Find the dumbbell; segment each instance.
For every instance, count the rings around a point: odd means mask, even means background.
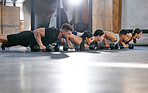
[[[129,44],[129,49],[134,49],[134,45],[133,44]]]
[[[68,51],[68,45],[64,45],[63,48],[64,51]]]
[[[53,51],[52,50],[52,47],[48,45],[46,47],[46,51],[49,52]]]
[[[89,49],[91,50],[95,50],[95,44],[93,43],[89,45]]]
[[[103,43],[100,43],[99,45],[99,49],[104,49],[105,47]]]
[[[58,44],[56,42],[54,45],[54,49],[57,53],[60,49],[60,48]]]
[[[40,51],[40,46],[39,45],[35,45],[35,47],[34,45],[32,49],[31,47],[31,51],[38,52]]]
[[[80,49],[80,45],[74,45],[75,51],[79,51]]]
[[[119,45],[118,42],[115,46],[115,49],[119,49]]]
[[[121,43],[120,45],[119,43],[120,49],[124,49],[123,45]]]
[[[111,42],[110,47],[112,50],[115,49],[115,45],[116,44],[112,43]]]

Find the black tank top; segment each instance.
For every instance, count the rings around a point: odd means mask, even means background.
[[[54,43],[56,41],[59,34],[60,30],[55,28],[45,28],[45,37],[42,37],[41,39],[43,44],[46,46],[49,44]]]

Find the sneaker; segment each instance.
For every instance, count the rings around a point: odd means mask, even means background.
[[[2,43],[1,48],[3,50],[5,50],[5,45],[6,44]]]
[[[5,42],[7,43],[2,43],[1,48],[3,50],[5,50],[6,47],[9,47],[9,43]]]

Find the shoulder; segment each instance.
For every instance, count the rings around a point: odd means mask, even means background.
[[[108,31],[104,31],[105,34],[112,34],[112,32]]]
[[[59,29],[55,28],[45,28],[45,31],[57,32],[61,31]]]

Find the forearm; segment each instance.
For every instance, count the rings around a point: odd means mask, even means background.
[[[124,48],[128,48],[129,47],[128,44],[126,44],[123,42],[120,43],[122,44]]]
[[[108,45],[108,43],[105,37],[103,41],[105,45]]]
[[[96,46],[98,50],[99,47],[99,44],[97,40],[95,43],[95,48]]]
[[[127,45],[123,42],[120,43],[124,46]]]
[[[35,31],[34,34],[34,36],[39,46],[43,46],[43,44],[41,40],[41,34],[39,32]]]
[[[69,38],[66,38],[66,41],[69,48],[71,47],[70,41]]]

